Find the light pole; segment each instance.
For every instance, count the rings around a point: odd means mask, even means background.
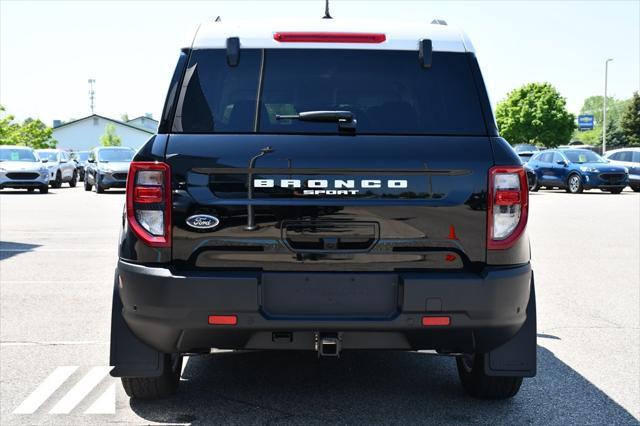
[[[602,154],[606,153],[606,121],[607,99],[607,93],[608,71],[608,63],[614,59],[608,58],[605,62],[605,78],[604,91],[603,114],[603,124],[602,147]]]
[[[90,86],[89,94],[90,102],[91,113],[93,116],[94,112],[94,98],[95,94],[93,86],[94,82],[95,84],[95,79],[88,79],[88,82]]]

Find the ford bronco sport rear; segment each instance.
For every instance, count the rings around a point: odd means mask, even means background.
[[[401,31],[376,24],[362,25],[355,31],[332,21],[306,24],[232,26],[217,22],[201,27],[191,46],[182,51],[169,91],[158,133],[137,153],[128,176],[127,197],[114,290],[111,347],[112,374],[121,378],[130,397],[149,398],[170,395],[178,386],[182,354],[208,353],[211,348],[242,349],[316,350],[322,356],[337,356],[345,349],[425,350],[456,357],[461,380],[468,393],[479,398],[507,398],[516,394],[523,378],[536,375],[535,298],[526,225],[528,208],[527,178],[516,154],[498,134],[476,58],[466,36],[438,25],[405,25]]]

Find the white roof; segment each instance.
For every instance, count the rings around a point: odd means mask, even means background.
[[[359,49],[418,50],[420,39],[431,39],[434,51],[465,52],[474,52],[472,44],[463,31],[453,27],[425,22],[359,21],[335,19],[323,19],[305,20],[291,19],[284,21],[225,21],[223,17],[220,22],[210,21],[202,24],[197,31],[195,37],[186,46],[194,49],[217,48],[226,48],[226,38],[239,36],[241,48],[308,48]],[[384,33],[387,39],[381,43],[311,43],[281,42],[274,40],[274,34],[280,32],[325,32],[348,33]]]

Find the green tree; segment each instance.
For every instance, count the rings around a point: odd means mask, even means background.
[[[603,109],[604,96],[592,96],[585,99],[585,100],[579,114],[586,114],[593,115],[596,126],[602,127]],[[630,102],[630,100],[620,100],[613,97],[607,97],[607,126],[609,126],[611,122],[617,122],[620,118]]]
[[[121,139],[116,133],[116,127],[110,123],[105,126],[105,133],[100,137],[100,141],[102,146],[121,146]]]
[[[499,103],[496,110],[496,118],[501,135],[512,144],[528,143],[542,145],[546,147],[554,147],[559,145],[566,144],[570,141],[575,125],[575,116],[566,110],[566,101],[550,83],[529,83],[509,93],[506,99]]]
[[[635,92],[620,120],[620,131],[624,134],[629,145],[640,145],[640,92]]]
[[[607,97],[607,146],[611,148],[629,145],[629,141],[626,133],[622,130],[621,121],[625,111],[629,109],[633,99],[620,100],[612,97]],[[600,145],[602,141],[603,96],[591,96],[585,100],[579,114],[589,114],[594,116],[594,129],[587,131],[576,130],[572,138],[589,145]]]
[[[0,119],[0,144],[9,145],[21,145],[28,146],[35,149],[48,148],[55,148],[57,142],[52,136],[52,129],[46,125],[39,119],[28,118],[21,124],[14,122],[14,118],[11,114]],[[0,106],[0,114],[5,111],[4,107]]]
[[[52,136],[52,129],[38,119],[27,118],[23,123],[15,128],[12,137],[12,144],[19,145],[24,145],[35,149],[56,148],[57,142]]]
[[[122,115],[121,113],[121,121],[124,122],[128,122],[129,120],[128,114],[127,113],[123,113]]]
[[[5,109],[1,104],[0,107],[0,144],[4,145],[11,144],[11,136],[15,130],[16,124],[13,122],[14,118],[12,115],[5,115],[3,118],[2,115],[4,115]]]

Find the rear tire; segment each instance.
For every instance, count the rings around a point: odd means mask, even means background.
[[[165,398],[173,394],[177,391],[180,381],[180,377],[182,366],[182,355],[178,354],[170,355],[165,353],[164,368],[162,374],[158,377],[122,377],[121,379],[124,390],[130,398],[147,400]]]
[[[472,397],[482,399],[507,399],[515,396],[518,392],[523,381],[523,377],[513,377],[491,376],[486,375],[484,369],[484,354],[481,354],[460,356],[456,358],[457,368],[461,382],[466,392]]]
[[[613,194],[620,194],[623,190],[625,188],[618,188],[620,189],[615,189],[609,191]]]
[[[636,186],[631,186],[631,189],[635,192],[640,192],[640,185]]]
[[[27,189],[29,193],[31,193],[35,191],[35,188],[29,188]]]
[[[584,189],[582,182],[581,176],[576,173],[572,173],[567,179],[565,190],[569,193],[575,194],[582,193]]]
[[[84,184],[84,190],[87,191],[91,191],[92,189],[92,185],[87,182],[86,178],[85,177]]]
[[[74,171],[71,179],[69,182],[69,186],[72,187],[76,187],[78,176],[77,178],[77,173],[78,172]]]
[[[43,185],[39,188],[39,192],[42,194],[47,194],[48,192],[49,187],[46,183],[45,185]]]

